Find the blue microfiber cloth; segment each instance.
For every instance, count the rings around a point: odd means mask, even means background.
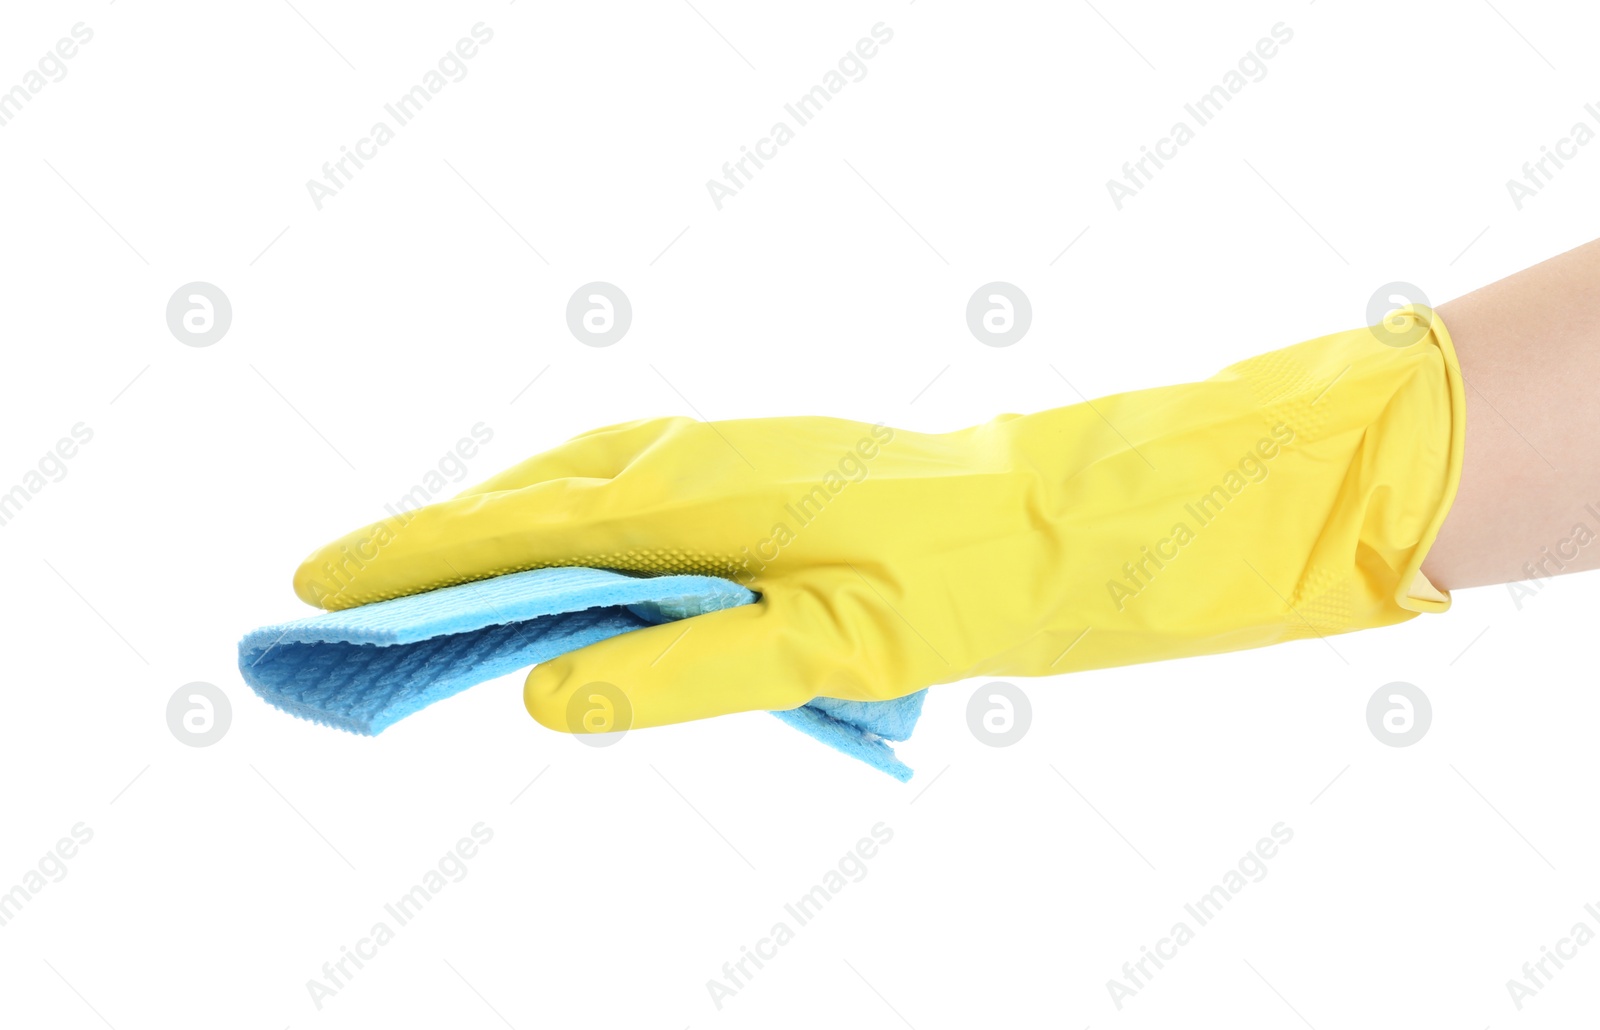
[[[408,715],[474,685],[628,631],[755,602],[756,594],[728,580],[699,575],[642,576],[591,568],[552,568],[511,574],[257,629],[239,641],[239,665],[243,678],[262,699],[297,716],[359,734],[374,735]],[[904,782],[913,774],[886,742],[906,740],[915,726],[925,695],[925,691],[885,702],[858,702],[819,698],[798,709],[771,713],[801,731]]]

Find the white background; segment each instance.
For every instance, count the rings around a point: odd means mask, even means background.
[[[516,676],[485,684],[366,740],[293,719],[259,702],[237,676],[235,641],[253,626],[304,615],[288,577],[313,546],[380,516],[480,420],[495,432],[461,486],[588,428],[641,416],[831,414],[932,432],[1078,400],[1051,365],[1088,396],[1203,377],[1239,358],[1359,323],[1378,284],[1406,279],[1440,302],[1595,237],[1600,146],[1589,146],[1519,211],[1504,185],[1600,101],[1593,50],[1600,17],[1580,3],[1045,3],[578,4],[85,3],[8,5],[0,35],[0,89],[16,84],[79,21],[95,36],[0,134],[6,363],[0,489],[10,489],[80,420],[95,437],[0,533],[7,602],[0,891],[20,881],[76,822],[94,837],[0,934],[0,1024],[72,1027],[774,1027],[1571,1026],[1600,1002],[1600,945],[1585,948],[1518,1012],[1505,984],[1600,901],[1593,574],[1555,582],[1517,608],[1504,586],[1457,593],[1451,613],[1326,642],[1027,682],[1033,727],[1009,749],[976,741],[963,714],[977,682],[936,688],[905,757],[919,772],[907,786],[839,756],[761,713],[631,734],[611,749],[590,749],[529,720]],[[1254,883],[1119,1012],[1105,987],[1280,820],[1295,836]],[[1295,34],[1253,82],[1120,212],[1104,186],[1281,21]],[[717,211],[705,187],[881,20],[895,38],[739,195]],[[455,882],[318,1011],[306,987],[480,820],[495,836]],[[706,987],[880,820],[895,836],[854,882],[719,1011]],[[320,212],[305,188],[481,20],[494,40]],[[592,279],[618,283],[633,301],[632,330],[606,350],[579,345],[563,319],[570,293]],[[1433,701],[1433,728],[1411,748],[1386,747],[1366,727],[1367,698],[1395,679],[1417,683]],[[1017,346],[982,347],[964,324],[967,297],[993,279],[1027,291],[1035,321]],[[164,721],[168,697],[192,680],[218,684],[233,701],[232,729],[209,748],[186,747]],[[163,319],[169,295],[200,279],[231,297],[234,324],[214,347],[180,345]]]

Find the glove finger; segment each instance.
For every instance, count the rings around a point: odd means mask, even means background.
[[[780,469],[802,449],[850,454],[851,443],[840,449],[835,436],[870,432],[850,423],[810,420],[830,431],[808,443],[804,435],[776,433],[760,420],[718,426],[674,417],[598,430],[452,499],[406,512],[391,510],[391,517],[343,536],[310,555],[294,576],[296,594],[314,606],[336,610],[541,566],[591,566],[654,573],[701,573],[749,581],[795,533],[789,520],[820,511],[835,488],[823,483],[826,475],[843,484],[845,472],[816,463],[824,471],[800,476],[758,472],[747,453]],[[560,471],[594,473],[519,485],[524,478]],[[813,530],[806,540],[827,539]]]
[[[318,549],[301,564],[294,577],[294,592],[310,605],[336,610],[527,569],[557,566],[587,566],[657,573],[696,573],[748,580],[746,542],[759,541],[769,518],[767,509],[734,497],[692,496],[684,500],[645,492],[609,480],[561,479],[497,493],[464,496],[405,512],[350,533]]]
[[[823,571],[774,585],[759,602],[619,635],[533,667],[525,681],[524,702],[534,719],[550,729],[578,733],[656,726],[745,711],[794,709],[819,696],[858,700],[883,700],[914,692],[933,680],[925,643],[907,638],[897,617],[888,612],[860,578],[847,569]]]
[[[639,453],[655,443],[679,422],[688,421],[679,416],[638,420],[599,428],[579,435],[504,470],[462,492],[459,496],[471,496],[521,488],[539,483],[568,478],[610,480],[631,463]]]

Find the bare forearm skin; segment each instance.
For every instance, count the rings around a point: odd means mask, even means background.
[[[1422,569],[1436,586],[1448,589],[1501,583],[1600,568],[1600,241],[1595,241],[1442,305],[1435,309],[1453,339],[1466,385],[1467,420],[1464,460],[1457,498]]]

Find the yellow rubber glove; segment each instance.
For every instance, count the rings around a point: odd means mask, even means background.
[[[882,701],[935,684],[979,676],[1034,676],[1212,653],[1396,623],[1450,604],[1419,570],[1454,497],[1461,464],[1465,412],[1459,371],[1447,331],[1428,308],[1406,308],[1379,326],[1330,335],[1241,362],[1202,382],[1148,389],[934,436],[827,418],[778,418],[705,423],[678,417],[635,422],[586,433],[453,498],[354,532],[314,553],[296,574],[295,590],[306,601],[333,610],[529,568],[580,565],[654,573],[697,572],[736,578],[762,595],[758,603],[620,635],[533,668],[526,682],[525,703],[539,723],[566,731],[569,696],[596,680],[618,685],[630,698],[636,728],[748,710],[795,708],[818,696]]]

